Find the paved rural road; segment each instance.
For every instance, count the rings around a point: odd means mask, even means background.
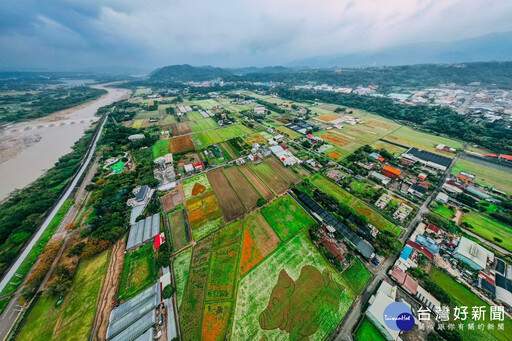
[[[359,320],[363,315],[366,304],[381,282],[387,279],[387,273],[391,267],[395,262],[399,255],[392,255],[385,260],[378,271],[365,288],[358,300],[353,306],[352,310],[346,316],[341,325],[341,332],[333,339],[337,341],[352,341],[352,334]],[[408,239],[418,224],[423,218],[423,214],[429,211],[428,207],[431,201],[436,197],[440,190],[442,185],[445,181],[459,157],[459,153],[453,160],[440,181],[438,186],[423,203],[420,207],[417,214],[409,224],[407,228],[399,239],[403,243]]]
[[[103,129],[106,119],[102,123],[88,153],[86,158],[77,174],[76,174],[69,187],[40,227],[27,246],[19,256],[17,260],[9,270],[0,283],[0,292],[8,284],[37,241],[48,226],[51,221],[55,216],[57,212],[66,200],[76,186],[79,179],[88,168],[88,166],[93,156],[99,138]],[[17,298],[19,295],[21,287],[20,288],[9,304],[6,308],[0,319],[0,340],[4,340],[21,312],[22,308],[17,303]]]

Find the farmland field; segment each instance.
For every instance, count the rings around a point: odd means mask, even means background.
[[[260,197],[259,193],[255,189],[252,185],[241,172],[238,167],[231,167],[223,169],[225,176],[228,180],[231,185],[238,195],[240,199],[247,210],[251,210],[256,207],[257,201]]]
[[[200,174],[200,175],[187,179],[183,183],[183,190],[186,200],[186,205],[188,216],[188,218],[194,239],[197,240],[204,238],[205,236],[218,229],[224,222],[219,204],[212,190],[212,187],[206,174]]]
[[[264,162],[259,164],[253,165],[255,164],[250,164],[249,166],[267,186],[271,189],[274,194],[279,195],[283,194],[289,187],[286,181],[267,164]]]
[[[288,136],[292,139],[295,139],[301,137],[302,135],[287,127],[283,126],[280,126],[275,129],[284,135]]]
[[[244,225],[245,229],[249,231],[258,249],[264,258],[265,257],[277,248],[281,243],[281,241],[272,228],[267,222],[260,212],[252,212],[244,221]]]
[[[450,296],[451,300],[450,308],[457,306],[466,306],[470,307],[477,306],[484,306],[487,312],[486,317],[490,309],[488,304],[480,299],[471,291],[462,285],[458,283],[448,275],[435,267],[431,267],[430,274],[430,279],[439,285]],[[496,328],[495,330],[479,330],[475,329],[470,331],[466,329],[468,323],[472,322],[471,318],[469,318],[465,321],[455,321],[454,323],[462,322],[466,327],[459,333],[464,341],[469,341],[492,340],[505,341],[510,339],[509,335],[500,331]],[[505,316],[504,325],[504,331],[512,330],[512,321]]]
[[[103,278],[106,272],[110,255],[110,251],[105,251],[100,254],[90,259],[80,261],[69,292],[60,306],[56,307],[57,298],[52,296],[46,292],[36,301],[34,306],[27,318],[17,338],[19,340],[86,340],[89,336],[96,311],[96,305]]]
[[[155,159],[159,157],[163,156],[169,153],[169,150],[170,140],[166,139],[162,140],[158,140],[152,147],[153,157]]]
[[[247,227],[244,231],[243,245],[242,250],[240,264],[240,275],[243,275],[253,268],[256,265],[263,260],[263,257],[257,246],[254,241],[248,228]]]
[[[463,217],[462,221],[469,224],[474,228],[469,228],[468,230],[512,252],[512,227],[508,226],[503,223],[483,214],[471,211],[467,213],[463,213]],[[501,242],[498,241],[494,238],[498,238]]]
[[[295,235],[299,231],[306,227],[310,227],[314,224],[314,220],[306,213],[298,203],[293,200],[290,196],[286,195],[279,198],[274,201],[269,205],[262,208],[261,213],[282,241],[286,241]]]
[[[385,338],[376,327],[372,324],[370,320],[365,316],[362,321],[358,328],[354,334],[354,340],[357,341],[385,341]]]
[[[273,156],[265,158],[265,161],[274,171],[275,172],[281,176],[289,185],[294,184],[296,184],[302,180],[300,177],[289,168],[284,166],[280,160]]]
[[[149,243],[139,249],[126,254],[119,286],[118,297],[121,300],[127,300],[135,296],[155,282],[158,277],[158,270],[154,256],[153,245]]]
[[[162,197],[161,198],[163,208],[164,212],[169,212],[177,207],[178,205],[183,204],[185,199],[182,190],[179,188],[173,191],[168,193]]]
[[[494,187],[499,190],[508,193],[512,193],[512,173],[501,170],[470,161],[469,160],[459,159],[452,170],[452,174],[458,174],[461,170],[476,175],[474,182],[480,184],[490,187]]]
[[[217,197],[219,204],[224,216],[226,221],[231,221],[245,213],[245,209],[241,202],[236,193],[230,185],[223,172],[222,169],[217,169],[209,172],[207,174],[208,179]]]
[[[139,129],[141,128],[144,122],[144,120],[142,119],[138,119],[133,122],[132,128]]]
[[[275,252],[248,273],[239,283],[233,327],[231,335],[244,335],[244,339],[259,340],[265,335],[267,340],[282,340],[289,339],[291,335],[278,329],[264,330],[260,327],[261,322],[260,315],[268,305],[273,289],[278,282],[278,278],[282,278],[281,270],[284,270],[287,275],[305,290],[311,291],[323,288],[314,284],[314,278],[311,278],[311,282],[299,280],[299,275],[304,268],[315,269],[320,272],[326,270],[331,280],[331,285],[338,289],[330,290],[331,294],[336,291],[342,296],[334,300],[335,306],[331,309],[319,303],[327,304],[330,300],[326,298],[326,302],[315,295],[308,295],[307,291],[303,291],[301,296],[292,305],[299,314],[303,312],[302,316],[312,316],[315,312],[307,312],[309,308],[322,306],[324,310],[320,323],[310,336],[310,340],[321,340],[331,333],[348,310],[354,299],[350,290],[345,290],[348,286],[338,273],[334,272],[331,266],[321,255],[309,239],[305,231],[284,244]],[[308,300],[314,297],[318,300],[313,304]],[[302,321],[302,323],[312,323],[312,321]]]
[[[393,154],[395,157],[400,155],[407,151],[407,149],[402,147],[397,146],[387,142],[380,140],[378,140],[371,144],[371,147],[378,150],[383,149],[384,149]]]
[[[357,211],[367,216],[370,223],[378,229],[382,231],[389,231],[396,236],[400,235],[402,230],[386,219],[368,205],[326,178],[316,173],[311,179],[311,182],[324,192],[334,197],[339,201],[353,207]]]
[[[231,299],[233,294],[235,283],[234,283],[237,273],[239,246],[238,244],[232,244],[219,249],[212,253],[212,259],[210,264],[208,282],[206,293],[206,301],[219,300]]]
[[[177,296],[178,306],[180,306],[182,301],[184,291],[188,277],[190,264],[192,255],[192,248],[189,248],[181,252],[174,258],[173,267],[176,285],[176,292]]]
[[[267,186],[252,170],[248,165],[244,165],[239,168],[246,177],[254,186],[261,196],[267,200],[267,201],[271,200],[274,196],[272,192]]]
[[[179,250],[185,246],[190,242],[187,237],[185,221],[183,216],[184,212],[180,209],[172,212],[168,214],[168,218],[171,232],[173,246],[175,251]]]
[[[171,139],[170,141],[170,145],[169,149],[171,153],[179,153],[187,151],[194,150],[195,148],[193,143],[189,136],[183,136],[181,137],[176,137]]]
[[[458,149],[462,147],[462,143],[459,141],[418,131],[408,127],[403,126],[392,133],[382,138],[384,140],[411,147],[415,147],[450,157],[453,157],[453,153],[443,151],[436,149],[437,144],[441,144]]]

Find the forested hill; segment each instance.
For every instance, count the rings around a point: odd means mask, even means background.
[[[320,84],[326,83],[330,85],[353,87],[360,86],[377,85],[384,89],[395,86],[402,87],[415,87],[436,86],[440,84],[455,83],[459,85],[466,85],[473,82],[479,82],[484,86],[495,86],[499,88],[512,89],[512,62],[483,62],[479,63],[438,64],[359,68],[342,68],[340,73],[332,69],[289,69],[280,67],[276,68],[263,68],[227,69],[208,67],[195,67],[188,65],[179,65],[169,66],[156,70],[149,76],[152,81],[203,81],[221,78],[225,81],[272,82],[281,82],[291,85],[297,85],[309,82]],[[242,70],[250,70],[250,72],[239,72]]]
[[[196,67],[185,64],[183,65],[172,65],[163,67],[154,71],[150,75],[150,79],[157,81],[202,81],[211,80],[219,78],[224,78],[228,76],[233,76],[232,72],[222,68],[206,67]]]

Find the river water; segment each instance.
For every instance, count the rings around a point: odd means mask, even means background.
[[[125,89],[110,88],[99,86],[93,86],[109,91],[106,95],[101,98],[76,109],[57,116],[51,116],[44,118],[12,125],[0,131],[1,138],[0,143],[15,144],[8,147],[12,149],[18,147],[17,153],[0,164],[0,201],[6,198],[13,190],[24,188],[42,175],[56,163],[60,157],[70,152],[73,145],[93,123],[100,118],[94,115],[100,107],[108,105],[129,95],[130,91]],[[5,147],[2,152],[7,153]],[[30,141],[24,145],[24,141]]]

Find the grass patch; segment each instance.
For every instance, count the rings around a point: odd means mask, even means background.
[[[120,281],[118,296],[119,300],[127,300],[135,296],[155,282],[158,277],[158,270],[154,256],[153,245],[149,243],[137,250],[126,254]]]
[[[451,219],[455,211],[448,206],[443,204],[436,204],[438,205],[434,207],[433,211],[438,214],[442,216],[447,219]]]
[[[301,206],[288,196],[282,196],[261,210],[261,213],[282,241],[288,240],[303,228],[312,226],[314,224],[314,220],[303,210]]]
[[[473,306],[486,306],[486,321],[488,321],[490,306],[483,301],[472,292],[461,284],[456,282],[455,280],[445,273],[435,267],[431,267],[430,274],[430,279],[439,285],[450,297],[452,302],[450,307],[452,311],[454,306],[467,306],[470,314]],[[460,333],[464,341],[494,340],[503,341],[509,340],[510,338],[508,334],[498,330],[479,330],[476,328],[468,331],[465,327]],[[504,331],[512,330],[512,321],[505,316],[504,327]],[[451,321],[449,322],[466,324],[473,322],[470,315],[465,321]]]
[[[464,213],[462,221],[467,223],[473,226],[469,230],[490,241],[512,252],[512,228],[506,225],[483,214],[478,213],[471,211],[473,212]],[[494,238],[499,238],[500,242],[499,242]]]
[[[371,322],[365,315],[362,321],[358,328],[354,334],[354,340],[357,341],[385,341],[386,339],[380,332]]]
[[[350,265],[341,275],[341,276],[345,281],[353,292],[355,297],[359,296],[369,280],[372,275],[359,258],[355,258]]]
[[[163,156],[169,153],[169,148],[170,140],[166,139],[162,140],[160,140],[155,143],[152,147],[153,157],[155,159],[159,157]]]

